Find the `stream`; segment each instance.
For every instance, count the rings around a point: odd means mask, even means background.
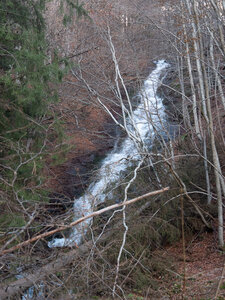
[[[123,175],[128,167],[135,164],[137,165],[141,159],[140,153],[139,149],[150,149],[152,142],[156,136],[156,132],[160,132],[161,136],[167,136],[165,110],[161,98],[157,94],[157,88],[161,85],[163,72],[170,66],[163,60],[156,61],[156,67],[147,78],[137,96],[140,100],[135,109],[131,114],[132,118],[126,118],[125,121],[129,133],[122,143],[118,146],[119,143],[115,143],[113,151],[108,154],[104,160],[103,160],[95,178],[86,191],[80,198],[74,199],[74,220],[91,213],[96,205],[104,202],[106,198],[113,198],[113,193],[108,191],[110,187],[115,186],[119,184]],[[76,243],[78,245],[82,243],[83,238],[86,233],[91,222],[91,218],[75,227],[67,238],[54,238],[47,243],[50,248],[57,247],[71,246]]]

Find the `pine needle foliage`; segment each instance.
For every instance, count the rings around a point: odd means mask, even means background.
[[[89,19],[89,20],[91,19],[88,14],[88,12],[84,7],[84,2],[80,3],[79,0],[61,0],[60,4],[61,10],[61,11],[64,15],[63,22],[65,26],[69,23],[70,23],[74,14],[75,13],[78,19],[84,17]]]
[[[33,209],[34,205],[47,200],[47,191],[43,188],[46,177],[43,173],[43,168],[46,163],[46,159],[50,159],[55,153],[52,145],[53,141],[59,146],[63,137],[62,127],[55,111],[51,106],[58,101],[57,85],[62,79],[64,72],[60,68],[61,59],[55,54],[54,61],[50,64],[47,54],[47,44],[45,38],[45,23],[43,15],[45,10],[46,0],[1,0],[0,5],[0,214],[9,209],[11,213],[20,210],[20,214],[24,215]],[[58,147],[58,151],[62,151],[62,148]]]

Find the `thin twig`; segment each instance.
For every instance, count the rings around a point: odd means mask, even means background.
[[[159,194],[169,190],[169,187],[165,187],[165,188],[151,192],[148,193],[138,197],[132,199],[125,202],[123,202],[109,206],[100,210],[96,211],[73,222],[68,225],[62,225],[56,229],[44,233],[25,241],[21,243],[6,250],[0,252],[0,256],[7,253],[10,253],[20,248],[38,240],[45,238],[63,230],[71,228],[76,225],[83,222],[88,219],[101,214],[105,212],[125,205],[129,205],[134,203],[145,198]]]

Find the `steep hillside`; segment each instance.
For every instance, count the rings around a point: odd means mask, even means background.
[[[2,148],[0,155],[0,237],[1,299],[132,299],[224,299],[224,234],[223,230],[225,186],[224,176],[225,150],[225,80],[224,5],[222,1],[181,0],[177,1],[122,0],[113,2],[106,0],[64,1],[56,0],[46,1],[10,1],[0,4],[1,61],[0,66],[0,140]],[[91,216],[89,224],[86,218],[94,211],[98,211]],[[63,247],[53,247],[64,243]]]

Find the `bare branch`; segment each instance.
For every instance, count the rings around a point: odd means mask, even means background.
[[[92,218],[101,214],[107,211],[118,208],[119,207],[129,205],[134,203],[145,198],[159,194],[165,192],[169,190],[169,186],[164,188],[156,191],[150,192],[141,196],[132,199],[125,202],[123,202],[109,206],[100,210],[96,211],[73,222],[68,225],[62,225],[58,228],[44,233],[25,241],[9,249],[0,252],[0,255],[3,255],[7,253],[10,253],[20,248],[38,240],[45,238],[63,230],[71,228],[76,225],[83,222],[88,219]]]

